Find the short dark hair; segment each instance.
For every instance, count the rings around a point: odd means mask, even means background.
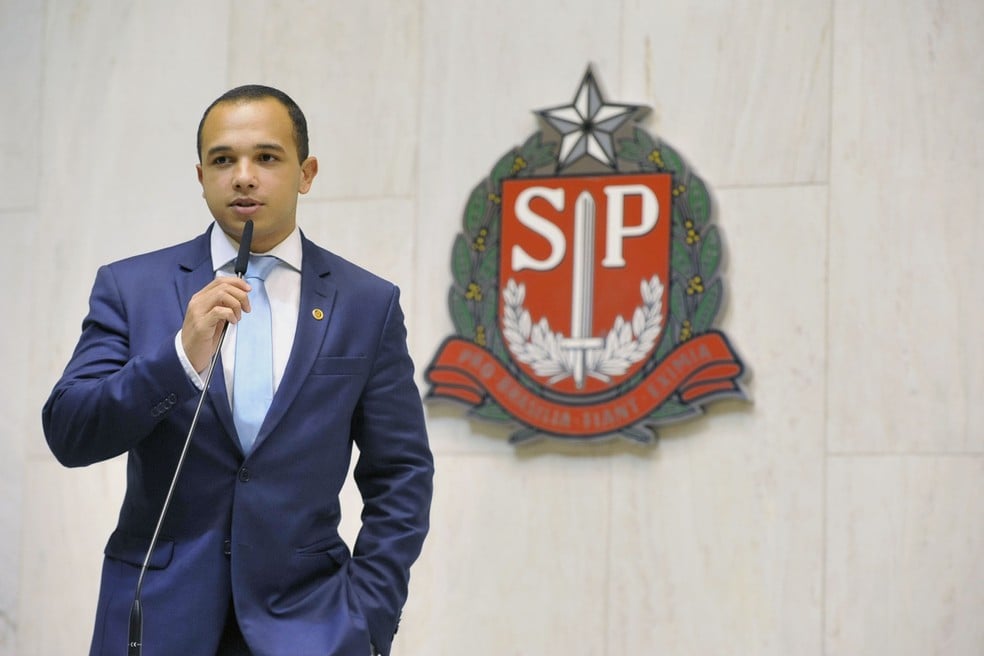
[[[197,130],[197,149],[200,163],[201,162],[202,134],[204,123],[209,114],[216,105],[227,102],[241,103],[271,98],[281,103],[287,110],[293,126],[293,135],[296,145],[299,162],[306,160],[309,154],[308,132],[306,118],[297,103],[284,92],[272,87],[260,85],[245,85],[237,87],[226,92],[210,104],[203,114]]]

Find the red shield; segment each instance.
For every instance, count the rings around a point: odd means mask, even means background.
[[[659,343],[668,321],[672,195],[670,174],[635,174],[601,176],[512,179],[503,181],[498,325],[511,358],[534,380],[553,391],[570,395],[593,395],[623,383],[643,367]]]

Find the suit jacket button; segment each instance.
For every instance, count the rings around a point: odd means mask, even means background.
[[[224,555],[228,557],[231,556],[231,540],[225,539],[223,546],[223,551]]]
[[[250,473],[247,467],[242,467],[239,472],[239,476],[238,477],[241,482],[248,482],[250,479]]]

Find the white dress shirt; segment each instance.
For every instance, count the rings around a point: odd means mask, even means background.
[[[300,302],[302,247],[299,229],[295,226],[290,235],[272,249],[260,255],[274,255],[282,262],[272,270],[264,283],[270,301],[272,325],[274,394],[279,386],[293,345]],[[224,233],[216,223],[211,232],[211,258],[216,277],[234,275],[234,265],[239,245]],[[232,404],[235,361],[236,324],[230,324],[221,351],[224,381]],[[175,338],[175,346],[179,358],[191,381],[201,390],[204,386],[204,376],[207,370],[195,371],[183,349],[180,329]]]

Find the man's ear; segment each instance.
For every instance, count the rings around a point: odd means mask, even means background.
[[[301,178],[299,188],[299,193],[306,194],[310,189],[313,181],[318,171],[318,162],[315,156],[310,156],[301,163]]]

